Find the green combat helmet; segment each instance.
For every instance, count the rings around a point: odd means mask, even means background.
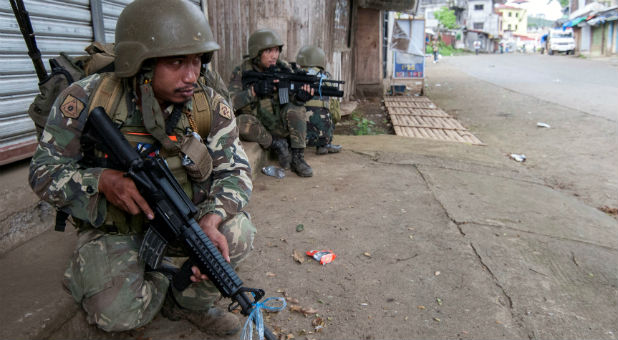
[[[299,66],[304,67],[318,67],[323,70],[325,69],[326,59],[325,52],[321,48],[314,46],[309,45],[307,46],[303,46],[299,51],[296,58],[296,62]]]
[[[281,49],[284,45],[277,33],[270,29],[259,29],[251,34],[249,38],[248,43],[249,56],[252,58],[259,57],[259,52],[265,49],[274,47],[278,47]]]
[[[116,58],[115,63],[115,73],[117,77],[131,77],[137,74],[145,60],[158,57],[204,53],[203,64],[210,62],[213,52],[221,47],[216,43],[206,17],[198,7],[186,0],[136,0],[128,5],[123,11],[118,20],[116,28],[115,45]]]

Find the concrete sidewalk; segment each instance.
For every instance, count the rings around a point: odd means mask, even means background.
[[[250,287],[264,287],[270,297],[282,290],[306,303],[320,301],[321,314],[330,320],[320,335],[314,334],[311,338],[345,339],[366,337],[379,338],[589,338],[615,339],[618,332],[617,300],[618,272],[618,224],[616,220],[568,195],[552,189],[520,165],[493,148],[382,135],[378,136],[336,136],[335,142],[344,146],[342,153],[318,157],[308,150],[305,158],[314,169],[314,178],[300,178],[290,173],[282,181],[256,173],[252,199],[249,210],[258,229],[254,254],[241,267],[239,273]],[[79,339],[118,338],[186,339],[209,338],[184,321],[172,322],[160,317],[143,329],[117,334],[106,334],[86,325],[83,316],[59,282],[74,245],[74,234],[48,231],[0,257],[2,309],[0,339],[54,338]],[[291,258],[292,250],[332,247],[339,257],[325,267],[296,264]],[[308,320],[300,314],[285,311],[268,318],[270,324],[291,332],[307,328]],[[299,234],[293,228],[301,222],[306,230]]]

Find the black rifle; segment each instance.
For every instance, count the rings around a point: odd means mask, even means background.
[[[315,90],[314,96],[334,97],[343,97],[344,92],[339,89],[339,84],[344,84],[345,81],[323,79],[315,75],[309,75],[306,71],[298,70],[294,72],[285,70],[278,71],[272,67],[263,72],[253,71],[244,71],[242,75],[242,80],[243,88],[247,89],[252,85],[260,81],[266,81],[270,82],[271,87],[276,87],[278,90],[280,104],[284,104],[289,102],[290,94],[295,94],[303,85],[308,84]]]
[[[132,179],[140,192],[154,211],[154,220],[150,221],[139,253],[142,260],[153,269],[159,269],[167,244],[180,244],[189,257],[182,267],[180,273],[175,275],[172,281],[173,286],[181,291],[190,284],[191,266],[196,265],[201,272],[206,275],[224,297],[233,299],[228,308],[231,311],[239,307],[242,314],[248,316],[251,312],[253,307],[265,294],[263,290],[243,287],[243,283],[229,263],[224,260],[221,254],[193,217],[197,213],[197,209],[176,180],[161,157],[143,158],[129,143],[116,127],[102,107],[96,107],[90,114],[81,143],[93,143],[110,157],[118,170],[126,171],[126,175]],[[264,331],[267,339],[272,340],[276,339],[273,333],[265,326]]]
[[[10,0],[10,3],[24,39],[28,50],[28,54],[34,65],[38,79],[41,82],[46,79],[48,75],[41,57],[41,53],[37,46],[34,32],[31,23],[29,15],[22,0]]]

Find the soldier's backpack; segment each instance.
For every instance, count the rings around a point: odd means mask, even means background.
[[[73,58],[62,52],[58,57],[49,60],[51,68],[51,74],[39,84],[40,93],[35,98],[29,108],[28,113],[32,120],[34,121],[37,132],[37,139],[39,139],[45,126],[50,111],[55,100],[62,91],[74,82],[92,74],[113,71],[113,63],[114,59],[113,44],[103,44],[96,42],[84,49],[89,55]]]

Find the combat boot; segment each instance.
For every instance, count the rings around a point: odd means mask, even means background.
[[[341,145],[334,144],[330,144],[330,143],[326,145],[327,152],[330,153],[338,153],[341,151],[342,147]]]
[[[173,321],[184,319],[190,322],[198,328],[201,332],[219,337],[232,335],[240,331],[241,327],[240,321],[237,316],[229,312],[223,310],[217,307],[212,307],[206,311],[194,311],[183,308],[179,306],[169,292],[166,297],[161,312],[163,316]]]
[[[316,146],[316,154],[321,155],[323,155],[328,154],[328,150],[326,146],[325,145],[323,146]]]
[[[290,169],[291,161],[292,157],[289,151],[288,146],[286,139],[280,138],[274,138],[270,146],[270,149],[275,151],[279,162],[282,168],[286,169]]]
[[[330,153],[338,153],[342,149],[341,145],[331,144],[330,143],[323,146],[317,146],[316,149],[316,154],[321,155],[327,154]]]
[[[311,177],[313,174],[312,168],[308,165],[304,159],[304,148],[292,148],[292,157],[291,166],[292,170],[302,177]]]

